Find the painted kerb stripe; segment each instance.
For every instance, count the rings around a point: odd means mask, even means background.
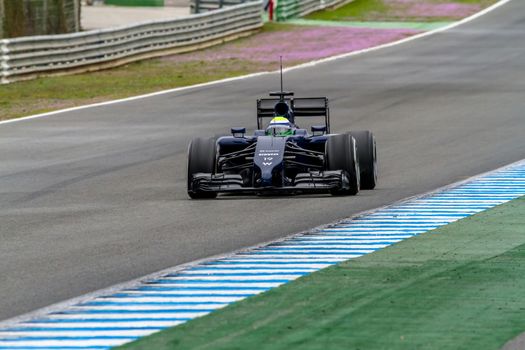
[[[130,287],[64,307],[55,309],[42,316],[13,322],[0,328],[0,349],[108,349],[204,315],[243,299],[266,291],[326,267],[379,250],[403,240],[464,218],[525,195],[525,160],[501,169],[422,196],[410,199],[327,226],[258,247],[188,266],[175,272],[164,274]]]

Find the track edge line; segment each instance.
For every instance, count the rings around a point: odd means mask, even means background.
[[[119,99],[90,104],[74,107],[43,113],[0,121],[0,126],[7,124],[29,120],[92,108],[122,103],[178,92],[210,86],[267,75],[280,73],[277,70],[275,71],[263,71],[240,76],[227,78],[198,84],[170,89]],[[470,16],[449,25],[393,42],[365,49],[325,58],[304,63],[284,69],[283,72],[287,72],[310,67],[344,58],[356,56],[399,45],[449,30],[461,25],[472,21],[489,13],[513,0],[499,0],[498,2]]]

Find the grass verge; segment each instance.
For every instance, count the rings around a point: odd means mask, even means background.
[[[185,86],[242,75],[263,70],[267,68],[255,63],[243,60],[220,60],[212,62],[194,61],[166,63],[160,59],[153,59],[134,63],[114,69],[75,75],[55,77],[43,77],[35,80],[18,82],[13,84],[0,86],[0,120],[15,118],[33,114],[99,102]]]
[[[250,298],[203,317],[123,346],[122,350],[157,349],[403,349],[498,349],[507,341],[525,330],[525,300],[523,293],[525,286],[525,197],[400,243],[372,254],[320,271],[258,296]]]
[[[472,14],[484,8],[497,2],[497,0],[356,0],[344,6],[334,9],[329,9],[316,12],[307,16],[306,19],[319,20],[342,21],[384,21],[415,22],[454,21]]]

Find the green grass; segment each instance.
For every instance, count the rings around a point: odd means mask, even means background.
[[[388,7],[384,4],[382,0],[357,0],[334,10],[326,10],[313,13],[305,17],[307,19],[340,21],[341,20],[364,21],[368,21],[372,15],[384,15],[387,11]]]
[[[525,207],[525,197],[411,239],[372,254],[318,272],[258,296],[247,299],[206,316],[124,346],[122,350],[157,349],[320,349],[400,349],[456,349],[497,350],[506,342],[525,330]]]
[[[131,64],[113,69],[91,73],[57,77],[47,77],[0,86],[0,120],[7,119],[64,108],[91,103],[120,98],[166,89],[190,85],[244,74],[257,71],[261,68],[250,63],[238,60],[216,61],[212,64],[202,62],[168,63],[158,59],[153,59]]]
[[[397,22],[401,21],[412,22],[431,22],[450,21],[452,18],[443,17],[421,18],[400,17],[394,7],[383,0],[356,0],[344,6],[334,9],[329,9],[313,13],[305,17],[306,19],[319,20],[342,21],[393,21]],[[425,0],[420,2],[435,3],[455,3],[479,5],[484,8],[498,1],[496,0]]]

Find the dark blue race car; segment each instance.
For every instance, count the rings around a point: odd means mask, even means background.
[[[356,195],[360,189],[375,189],[378,174],[376,144],[374,136],[370,131],[355,131],[342,134],[331,134],[328,101],[327,97],[295,98],[293,92],[282,92],[270,93],[270,98],[257,100],[257,129],[253,135],[246,135],[246,128],[231,128],[232,135],[216,138],[195,138],[189,145],[187,190],[190,197],[194,199],[216,198],[219,193],[268,194],[280,193],[287,194],[328,193],[335,195]],[[298,119],[311,117],[323,118],[323,125],[312,126],[310,132],[297,126]],[[263,129],[264,121],[272,119],[267,128]]]

